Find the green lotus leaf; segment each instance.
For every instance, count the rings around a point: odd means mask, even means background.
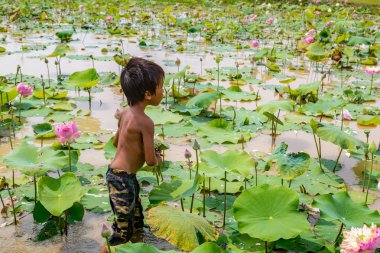
[[[347,228],[354,227],[362,227],[364,224],[371,225],[371,223],[378,225],[380,224],[380,216],[378,211],[370,210],[367,206],[353,201],[349,196],[347,192],[343,191],[333,194],[326,194],[315,197],[313,206],[319,208],[321,213],[321,218],[323,218],[330,221],[334,220],[338,220],[346,225]]]
[[[224,253],[228,252],[219,247],[216,243],[210,242],[206,242],[196,248],[192,251],[190,252],[193,253]]]
[[[169,123],[173,123],[172,124],[181,122],[183,120],[183,116],[173,113],[169,111],[163,110],[162,108],[158,107],[147,107],[145,111],[145,112],[153,121],[155,125],[161,125]]]
[[[45,88],[45,99],[50,99],[48,98],[55,99],[62,99],[66,97],[68,93],[68,91],[66,90],[58,90],[53,87],[49,87],[51,88]],[[33,92],[33,96],[40,99],[43,99],[44,97],[42,88],[35,88]]]
[[[67,83],[69,85],[81,88],[90,88],[96,85],[99,81],[99,77],[95,69],[91,68],[86,70],[82,71],[75,72],[71,74]]]
[[[319,99],[316,103],[312,103],[310,102],[306,104],[302,107],[302,111],[311,113],[313,115],[321,115],[323,112],[323,115],[328,115],[336,113],[332,111],[340,109],[343,103],[343,100],[337,98],[333,98],[329,96],[327,96]]]
[[[71,114],[67,112],[63,112],[58,111],[51,113],[43,118],[45,119],[43,120],[50,122],[66,122],[71,120],[74,119],[74,115]]]
[[[50,138],[55,136],[55,134],[54,129],[52,125],[48,123],[40,123],[42,124],[38,124],[32,125],[33,131],[36,135],[36,138]]]
[[[57,179],[52,178],[48,176],[41,177],[38,181],[38,191],[39,199],[41,203],[51,214],[55,216],[59,216],[66,210],[73,206],[74,203],[80,200],[84,193],[83,189],[79,180],[73,172],[67,172]]]
[[[108,189],[104,187],[93,187],[95,188],[90,188],[80,201],[83,205],[85,209],[95,213],[103,213],[111,211],[111,207],[109,201],[109,196]]]
[[[164,201],[169,202],[176,201],[180,199],[191,195],[198,190],[199,184],[199,179],[198,177],[193,180],[176,180],[169,183],[168,182],[164,182],[159,185],[154,187],[150,193],[149,198],[150,203],[155,205],[160,203]]]
[[[53,110],[60,111],[71,111],[77,107],[76,104],[67,102],[65,101],[57,103],[56,103],[51,107]]]
[[[219,96],[217,92],[208,92],[206,93],[201,93],[192,98],[187,102],[186,107],[191,108],[195,106],[200,108],[207,109],[213,102],[217,100]]]
[[[170,108],[171,111],[173,112],[177,112],[189,114],[192,116],[196,116],[200,114],[201,113],[203,109],[198,107],[194,106],[190,108],[189,108],[185,105],[172,105]]]
[[[244,183],[239,181],[231,181],[226,183],[226,193],[233,194],[240,192],[244,189]],[[223,180],[218,179],[214,177],[211,177],[211,185],[210,190],[219,192],[220,194],[224,193],[224,191],[225,181]],[[205,187],[208,191],[209,187],[209,186],[207,182]],[[224,179],[224,172],[223,174],[222,173]]]
[[[113,159],[116,153],[116,148],[113,144],[114,140],[114,137],[111,137],[107,142],[104,147],[104,155],[107,160]]]
[[[349,39],[349,41],[347,43],[348,46],[365,45],[371,45],[371,40],[365,37],[353,36],[352,35]]]
[[[108,86],[117,85],[120,81],[119,77],[114,72],[110,72],[108,73],[102,73],[102,75],[100,75],[101,79],[100,79],[99,83],[104,86]]]
[[[272,113],[277,113],[278,110],[288,111],[292,111],[294,106],[295,102],[291,100],[273,100],[263,105],[258,106],[257,111],[261,113],[267,112]]]
[[[223,109],[222,114],[232,120],[235,118],[235,121],[236,125],[247,125],[252,124],[261,125],[268,120],[265,116],[255,111],[249,110],[242,108],[238,109],[232,106],[230,106]]]
[[[61,57],[65,55],[66,53],[70,51],[70,47],[66,44],[62,45],[57,45],[53,53],[47,56],[48,57],[56,57],[60,56]]]
[[[224,94],[223,98],[228,100],[235,101],[252,101],[256,100],[257,96],[255,93],[250,93],[242,91],[242,90],[240,87],[236,86],[232,86],[227,89],[223,90],[222,93]]]
[[[16,87],[5,87],[0,86],[0,104],[5,104],[10,102],[18,96],[18,92]]]
[[[56,32],[56,36],[62,41],[60,42],[68,42],[70,41],[73,34],[73,31],[69,30],[66,30],[62,31]]]
[[[318,43],[312,43],[307,47],[307,51],[305,54],[306,57],[313,61],[320,61],[328,57],[329,56],[329,52],[324,48],[322,44]]]
[[[300,153],[293,153],[281,156],[278,160],[277,163],[277,167],[280,173],[281,177],[287,180],[292,180],[306,172],[309,167],[310,161],[310,155],[306,153],[302,152],[298,152]]]
[[[174,250],[167,251],[163,251],[156,249],[153,245],[145,243],[127,243],[115,248],[115,253],[176,253],[179,251],[172,251]]]
[[[212,150],[209,150],[201,152],[201,159],[202,163],[206,163],[203,166],[211,168],[214,167],[220,168],[220,169],[232,172],[236,172],[240,174],[244,177],[248,177],[254,169],[254,162],[252,157],[245,151],[241,151],[229,150],[223,153],[218,153]]]
[[[376,125],[376,126],[380,124],[380,117],[376,115],[362,115],[357,117],[357,122],[362,125]]]
[[[182,122],[175,124],[164,124],[164,131],[165,137],[177,137],[190,136],[194,136],[197,129],[191,122],[183,121]],[[155,131],[156,133],[160,133],[161,135],[161,127],[157,127]]]
[[[267,61],[266,64],[266,66],[270,71],[279,72],[281,71],[281,69],[277,64],[270,61]]]
[[[288,84],[295,81],[297,79],[294,77],[284,77],[286,78],[279,79],[279,82],[284,84]]]
[[[194,213],[182,212],[181,209],[170,207],[172,206],[159,206],[151,209],[148,212],[147,222],[151,227],[152,232],[157,236],[166,240],[180,249],[186,251],[190,251],[194,249],[204,241],[211,241],[216,239],[216,232],[206,219]]]
[[[241,138],[242,134],[245,140],[245,141],[249,141],[251,138],[251,133],[233,131],[232,127],[233,126],[226,121],[227,120],[221,119],[215,119],[202,126],[198,131],[198,135],[202,137],[206,137],[209,142],[218,143],[220,144],[225,143],[238,143]]]
[[[63,152],[59,151],[52,150],[50,147],[46,147],[39,151],[37,149],[33,144],[29,144],[25,141],[23,141],[20,146],[13,150],[11,153],[4,157],[3,162],[10,168],[15,168],[20,169],[25,174],[29,176],[37,175],[41,175],[45,174],[49,170],[55,170],[64,168],[67,164],[67,156],[65,156]]]
[[[248,189],[242,192],[233,205],[234,216],[238,223],[238,228],[241,233],[245,233],[254,238],[258,238],[264,241],[271,242],[276,241],[281,238],[286,239],[294,238],[310,227],[305,215],[297,210],[299,202],[298,195],[296,191],[284,186],[273,186],[266,184],[261,186]]]
[[[343,131],[338,127],[334,125],[324,125],[326,126],[319,127],[316,132],[317,136],[321,138],[323,140],[331,142],[339,146],[344,149],[355,149],[359,147],[365,147],[367,144],[361,140],[353,136],[348,134]]]

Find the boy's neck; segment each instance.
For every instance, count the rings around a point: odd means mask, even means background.
[[[132,110],[133,111],[144,112],[146,107],[149,104],[145,101],[140,101],[129,107],[131,111]]]

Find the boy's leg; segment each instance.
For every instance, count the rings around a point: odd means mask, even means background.
[[[109,190],[110,198],[110,203],[115,216],[113,226],[112,224],[113,233],[109,239],[110,245],[114,246],[115,245],[122,244],[128,242],[132,236],[133,232],[133,223],[135,211],[135,195],[133,182],[128,178],[123,177],[126,175],[117,175],[120,173],[113,173],[111,169],[107,175],[107,182]]]
[[[136,229],[145,227],[144,226],[144,221],[143,208],[141,203],[141,199],[139,195],[140,189],[139,183],[137,179],[137,178],[134,179],[135,189],[135,211],[134,222],[134,226]]]

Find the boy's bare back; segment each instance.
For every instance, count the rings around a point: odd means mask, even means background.
[[[121,112],[119,123],[119,127],[114,140],[114,145],[118,148],[114,159],[111,164],[111,167],[118,170],[123,170],[133,174],[137,172],[137,170],[141,168],[145,162],[149,165],[154,165],[156,162],[156,154],[155,154],[153,137],[154,133],[154,126],[153,122],[144,112],[142,108],[136,107],[129,107]]]

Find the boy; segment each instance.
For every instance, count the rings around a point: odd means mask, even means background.
[[[110,203],[115,216],[114,222],[112,226],[114,232],[109,239],[110,245],[114,246],[128,242],[132,236],[134,229],[142,228],[144,224],[143,219],[144,219],[141,201],[139,197],[139,184],[136,178],[136,172],[142,167],[145,162],[149,166],[153,166],[162,162],[160,154],[154,147],[154,126],[153,122],[144,112],[147,105],[158,106],[163,97],[163,82],[165,74],[162,68],[156,64],[141,58],[132,58],[127,64],[123,70],[120,78],[122,89],[127,98],[129,107],[121,112],[117,131],[114,140],[114,145],[117,149],[116,154],[107,171],[106,178],[110,196]],[[104,244],[100,252],[107,252]]]

